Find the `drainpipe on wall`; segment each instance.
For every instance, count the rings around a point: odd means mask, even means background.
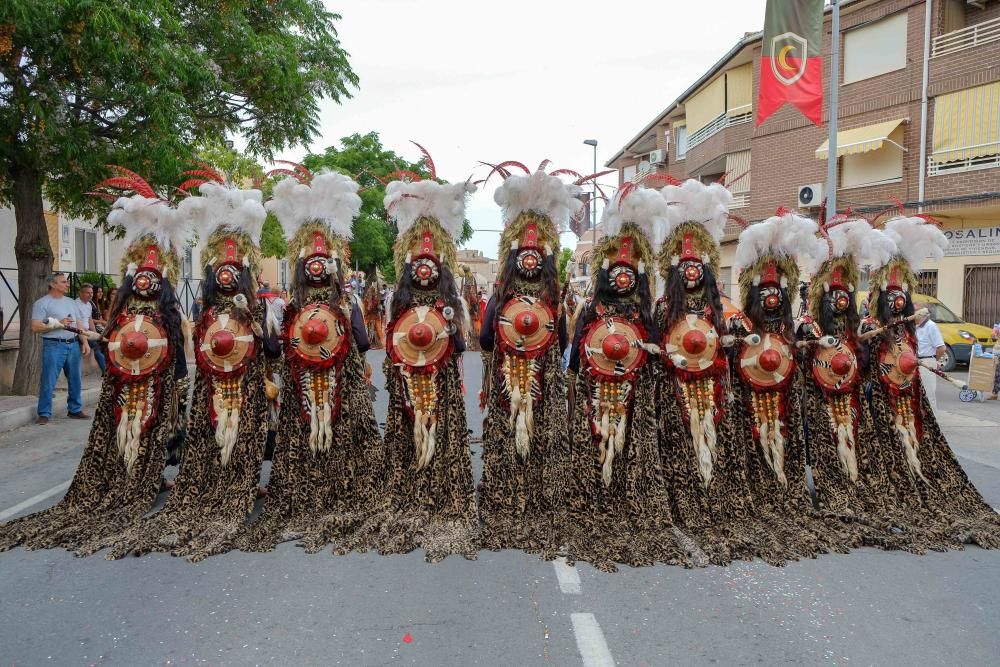
[[[933,11],[933,0],[926,0],[925,9],[924,41],[922,71],[922,81],[920,125],[920,151],[918,179],[918,198],[919,204],[918,211],[923,212],[923,203],[925,196],[925,183],[927,167],[927,152],[928,116],[929,102],[928,98],[929,76],[929,66],[931,39],[931,27]]]

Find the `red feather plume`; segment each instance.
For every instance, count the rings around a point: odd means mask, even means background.
[[[302,164],[284,160],[276,160],[275,164],[286,164],[292,166],[295,171],[306,180],[298,179],[302,182],[307,184],[312,182],[313,174]]]
[[[432,179],[437,180],[436,168],[433,160],[428,151],[420,144],[411,140],[411,141],[421,152],[423,156],[423,161],[429,172]]]

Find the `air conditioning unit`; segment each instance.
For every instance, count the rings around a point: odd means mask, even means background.
[[[817,183],[807,185],[799,186],[798,191],[798,208],[818,208],[822,203],[824,196],[823,184]]]
[[[667,151],[664,149],[653,150],[649,155],[649,162],[653,164],[663,164],[667,162]]]

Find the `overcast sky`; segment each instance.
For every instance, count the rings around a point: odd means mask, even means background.
[[[598,168],[713,64],[747,32],[762,28],[765,0],[662,0],[658,2],[605,2],[550,0],[488,2],[455,0],[325,0],[329,9],[343,16],[337,27],[361,86],[352,100],[323,104],[321,134],[309,148],[319,151],[353,133],[379,132],[384,145],[416,161],[420,153],[407,140],[417,140],[432,153],[440,177],[452,181],[484,177],[487,170],[476,161],[519,160],[534,169],[543,158],[551,158],[554,166],[592,173],[593,149],[582,141],[596,138]],[[469,246],[496,258],[501,220],[492,196],[495,181],[472,197],[467,217],[478,231]],[[306,148],[286,151],[285,158],[301,159]],[[571,232],[562,239],[571,248],[576,240]]]

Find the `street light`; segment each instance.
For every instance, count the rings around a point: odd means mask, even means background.
[[[590,204],[592,213],[592,247],[591,252],[593,253],[596,248],[597,241],[596,236],[596,227],[597,221],[596,204],[597,194],[596,177],[592,181],[592,196]],[[593,147],[593,169],[592,173],[597,174],[597,157],[596,157],[598,142],[596,139],[586,139],[582,143]]]

